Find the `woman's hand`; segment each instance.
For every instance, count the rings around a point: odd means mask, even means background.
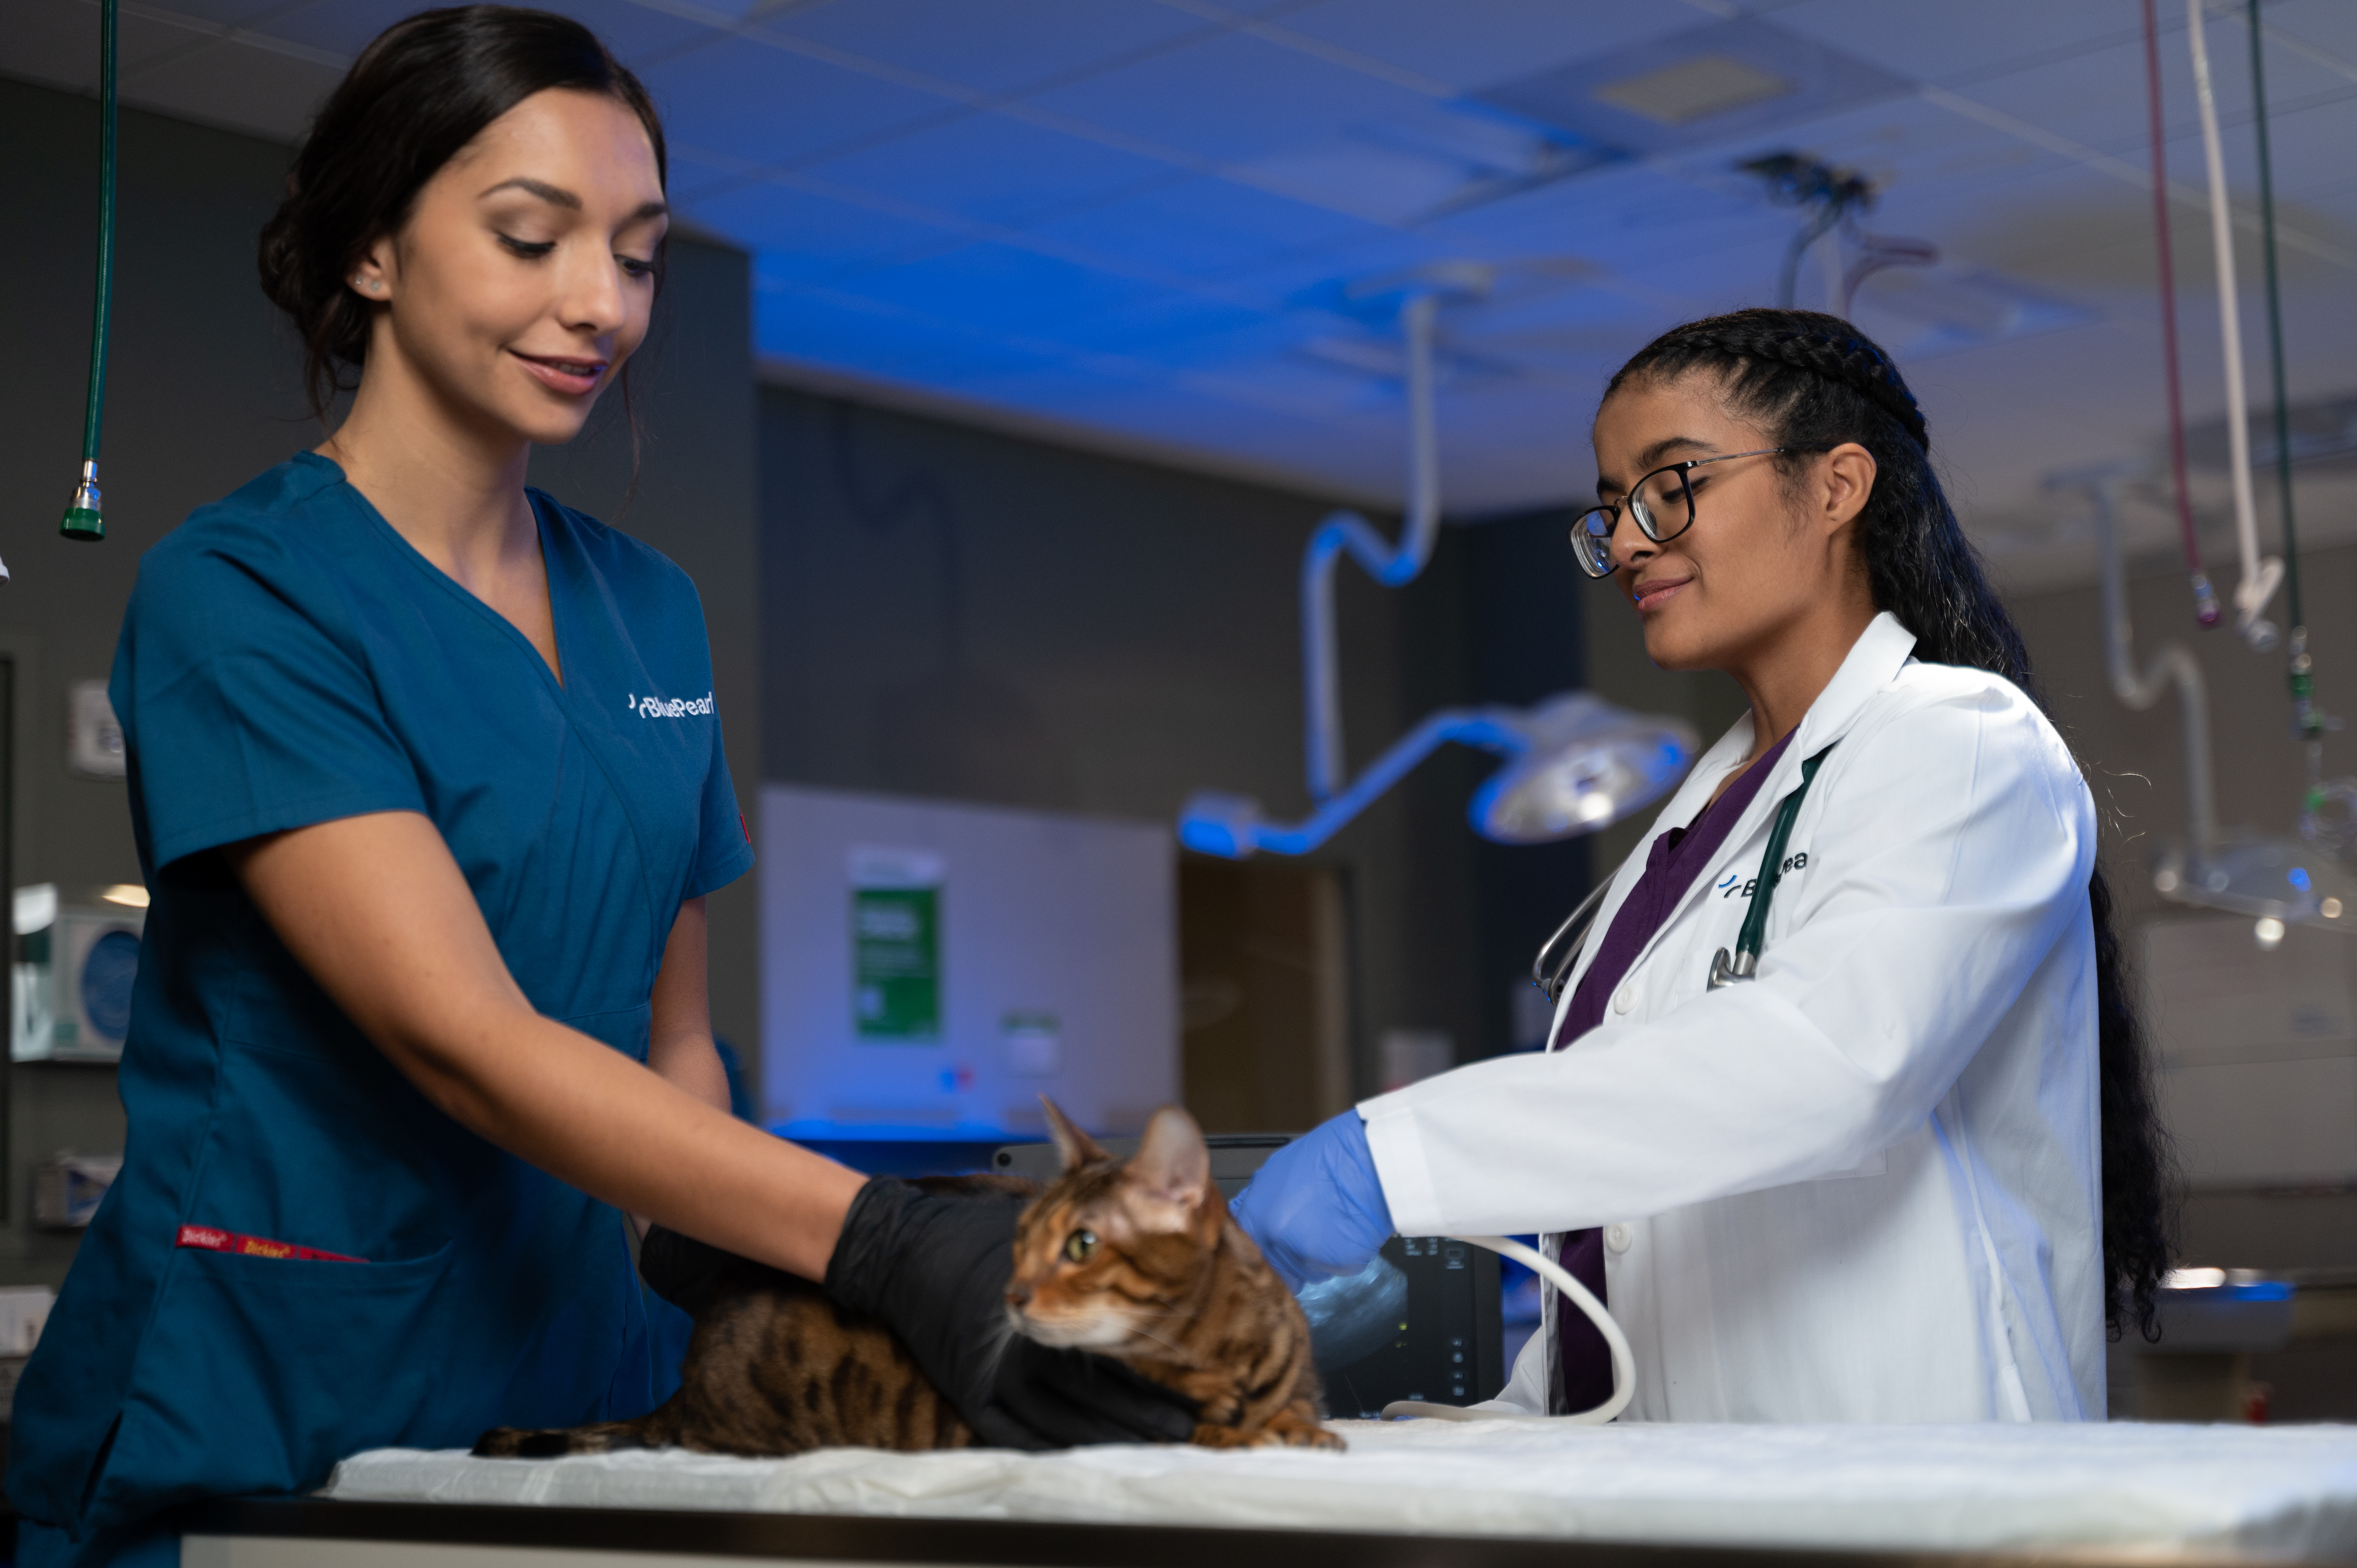
[[[356,1026],[433,1104],[477,1134],[603,1200],[762,1262],[815,1280],[824,1274],[844,1217],[865,1177],[738,1121],[705,1100],[716,1081],[692,1067],[694,1037],[709,1040],[701,1005],[701,910],[674,929],[654,1001],[660,1047],[694,1087],[686,1090],[600,1042],[537,1013],[508,971],[470,889],[438,831],[420,813],[395,811],[342,819],[231,845],[228,860],[282,941]],[[678,993],[691,978],[699,995],[686,1006]]]
[[[1013,1240],[1024,1200],[1016,1195],[958,1196],[929,1193],[891,1178],[877,1178],[864,1187],[852,1206],[823,1283],[829,1294],[843,1306],[877,1317],[892,1328],[932,1382],[988,1445],[1036,1450],[1097,1443],[1184,1442],[1192,1434],[1197,1414],[1192,1402],[1105,1356],[1042,1346],[1013,1331],[1005,1294],[1013,1266]]]
[[[1315,1279],[1355,1273],[1396,1232],[1373,1163],[1361,1119],[1355,1110],[1340,1114],[1278,1150],[1265,1163],[1249,1186],[1230,1204],[1230,1212],[1287,1284],[1296,1293]]]

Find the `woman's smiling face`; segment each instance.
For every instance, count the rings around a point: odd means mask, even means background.
[[[544,444],[569,441],[647,330],[654,295],[654,264],[669,220],[657,164],[646,129],[628,106],[597,93],[553,89],[532,95],[490,124],[422,188],[400,233],[381,239],[354,270],[352,287],[381,308],[370,348],[370,367],[393,357],[462,423]]]
[[[1648,657],[1664,670],[1735,669],[1841,588],[1857,564],[1852,522],[1865,502],[1865,489],[1851,476],[1863,460],[1865,487],[1871,486],[1872,460],[1861,446],[1846,446],[1830,454],[1739,456],[1694,468],[1685,475],[1694,500],[1693,525],[1661,544],[1648,538],[1629,516],[1626,501],[1632,488],[1664,465],[1775,447],[1774,435],[1728,412],[1712,377],[1690,374],[1672,380],[1639,379],[1612,392],[1598,413],[1593,435],[1600,501],[1622,505],[1612,543],[1615,584],[1641,617]],[[1663,517],[1664,532],[1684,519]],[[1798,461],[1798,475],[1782,466]]]

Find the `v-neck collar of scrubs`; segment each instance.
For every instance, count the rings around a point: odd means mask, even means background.
[[[398,553],[445,591],[499,626],[532,660],[562,702],[569,685],[563,672],[567,664],[567,650],[575,645],[563,623],[566,614],[559,600],[556,553],[544,496],[528,486],[525,492],[542,556],[544,589],[549,602],[552,639],[558,659],[554,666],[522,628],[422,553],[350,478],[339,464],[317,452],[296,453],[296,462],[323,467],[334,475],[334,482],[348,490],[369,522],[391,541]]]

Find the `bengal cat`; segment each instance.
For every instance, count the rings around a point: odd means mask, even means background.
[[[1064,1168],[1045,1188],[1010,1177],[933,1178],[920,1184],[933,1190],[1032,1193],[1017,1228],[1006,1298],[1012,1328],[1047,1346],[1077,1347],[1112,1357],[1194,1401],[1200,1411],[1191,1442],[1218,1448],[1279,1444],[1340,1449],[1342,1439],[1326,1430],[1307,1323],[1298,1305],[1232,1219],[1210,1173],[1208,1149],[1192,1118],[1176,1106],[1157,1112],[1135,1155],[1117,1161],[1043,1098]],[[529,1457],[673,1446],[703,1452],[766,1457],[845,1444],[909,1451],[971,1446],[975,1435],[883,1324],[840,1310],[814,1283],[742,1258],[730,1258],[684,1305],[696,1318],[678,1393],[639,1420],[542,1432],[498,1427],[480,1437],[477,1455]]]

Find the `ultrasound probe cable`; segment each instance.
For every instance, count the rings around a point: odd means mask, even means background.
[[[1493,1420],[1556,1421],[1570,1424],[1603,1424],[1616,1419],[1631,1401],[1635,1391],[1632,1352],[1625,1337],[1604,1305],[1567,1270],[1524,1243],[1499,1236],[1453,1236],[1448,1239],[1482,1247],[1526,1264],[1583,1312],[1603,1337],[1611,1353],[1614,1391],[1605,1402],[1590,1410],[1557,1417],[1513,1410],[1477,1410],[1411,1401],[1395,1401],[1383,1407],[1383,1417],[1424,1417],[1456,1422]]]

